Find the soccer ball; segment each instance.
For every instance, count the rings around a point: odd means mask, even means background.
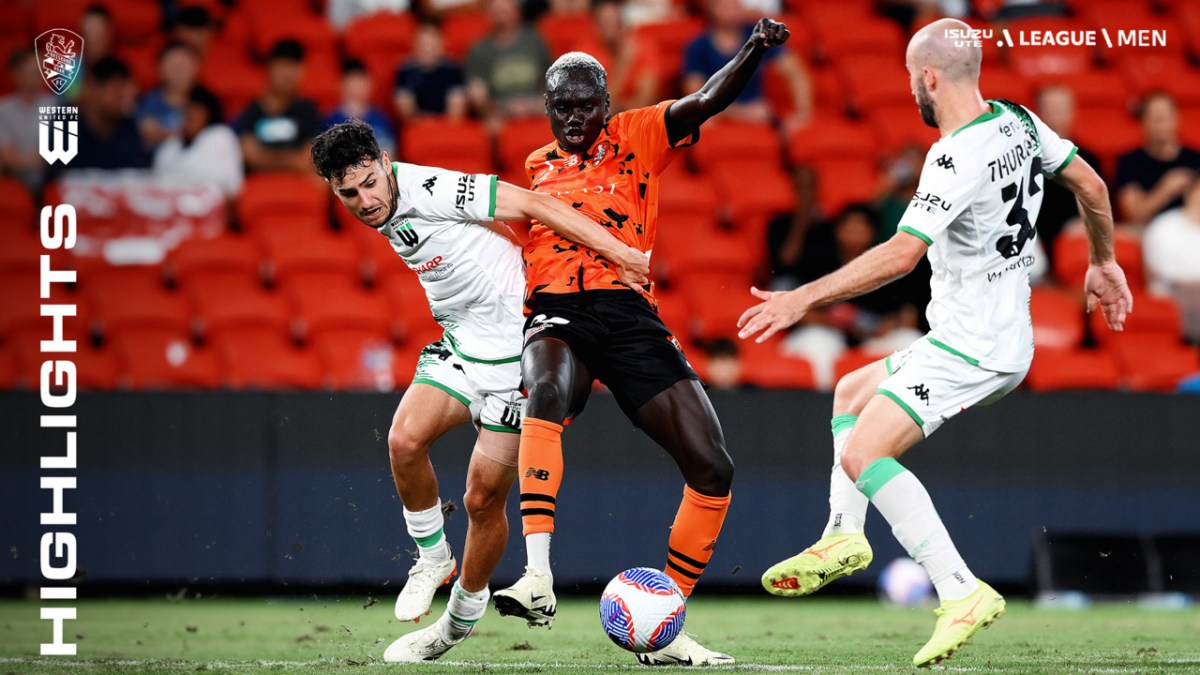
[[[604,631],[615,644],[636,654],[657,651],[669,645],[681,631],[685,620],[685,597],[675,581],[662,571],[644,567],[637,567],[622,572],[609,582],[602,595],[600,606],[600,619]]]
[[[878,580],[878,588],[881,601],[903,607],[911,607],[923,604],[931,597],[932,585],[928,575],[922,566],[910,558],[904,557],[895,559],[885,567]]]

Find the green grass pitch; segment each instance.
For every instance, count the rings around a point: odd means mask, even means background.
[[[600,630],[595,598],[564,598],[553,630],[529,629],[521,621],[488,612],[472,637],[435,664],[389,665],[378,661],[389,641],[413,628],[391,618],[392,597],[309,597],[305,598],[80,600],[77,620],[66,624],[80,646],[76,657],[37,657],[38,643],[48,640],[49,622],[38,621],[38,602],[0,600],[0,675],[11,673],[301,673],[358,672],[364,667],[375,672],[466,673],[610,673],[643,671],[631,656],[611,644]],[[845,673],[911,671],[910,659],[931,632],[935,616],[927,608],[908,610],[885,607],[870,599],[810,598],[791,600],[762,597],[699,597],[689,603],[687,628],[705,643],[733,654],[739,660],[733,671]],[[1097,606],[1083,611],[1038,610],[1026,602],[1010,601],[1008,614],[945,665],[947,671],[1035,673],[1200,673],[1200,609],[1155,612],[1132,605]],[[434,619],[445,603],[442,593],[435,607]]]

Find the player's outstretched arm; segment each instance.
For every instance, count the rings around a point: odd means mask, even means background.
[[[621,281],[631,286],[641,286],[649,283],[649,259],[647,254],[623,243],[613,236],[600,225],[563,202],[548,195],[538,193],[501,181],[497,184],[495,219],[500,220],[537,220],[561,235],[598,253],[616,265],[618,275]]]
[[[760,333],[755,341],[760,343],[797,322],[810,310],[867,293],[912,271],[927,250],[927,245],[917,236],[901,231],[886,242],[869,250],[837,270],[814,281],[787,292],[770,292],[751,287],[751,294],[763,301],[747,310],[738,320],[739,338],[745,339]]]
[[[1113,240],[1113,220],[1107,187],[1104,182],[1089,164],[1077,156],[1057,177],[1058,181],[1070,189],[1076,196],[1089,241],[1089,267],[1085,277],[1085,291],[1087,299],[1087,311],[1092,312],[1099,304],[1110,328],[1115,331],[1122,331],[1127,314],[1133,310],[1133,299],[1123,271],[1116,261]]]
[[[683,97],[671,105],[666,117],[669,141],[676,142],[690,135],[703,123],[729,106],[746,87],[762,59],[762,55],[767,49],[781,45],[789,38],[790,34],[785,24],[764,18],[757,23],[750,38],[734,58],[712,76],[695,92]]]

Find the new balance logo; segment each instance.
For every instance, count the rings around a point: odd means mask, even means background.
[[[531,467],[525,472],[525,477],[528,478],[532,477],[538,480],[547,481],[550,475],[549,471],[542,469],[538,469]]]
[[[421,185],[432,197],[433,193],[433,188],[437,180],[437,176],[431,176]]]
[[[933,163],[940,168],[951,170],[956,176],[956,170],[952,158],[944,154]]]
[[[906,388],[912,390],[915,396],[919,398],[928,405],[929,403],[929,392],[923,383]]]

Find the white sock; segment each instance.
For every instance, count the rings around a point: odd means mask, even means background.
[[[417,544],[420,557],[438,561],[450,558],[450,552],[444,536],[444,519],[441,508],[442,504],[440,498],[434,506],[424,510],[415,512],[404,509],[403,512],[408,532]]]
[[[944,525],[938,516],[927,491],[916,477],[892,458],[883,458],[872,463],[860,476],[857,486],[866,495],[892,527],[893,534],[910,556],[924,567],[936,589],[940,600],[956,600],[966,597],[976,590],[978,584],[955,547]]]
[[[445,611],[439,620],[439,624],[444,638],[453,642],[460,641],[468,636],[479,619],[483,618],[490,596],[490,590],[486,587],[476,592],[470,592],[461,587],[460,581],[456,581],[452,587],[449,600]]]
[[[526,535],[527,562],[528,566],[552,577],[550,566],[550,554],[551,534],[547,532]]]
[[[838,415],[832,419],[834,458],[831,474],[829,499],[830,517],[822,536],[837,534],[863,533],[865,528],[865,519],[869,500],[855,486],[842,469],[840,462],[846,444],[857,418],[853,415]]]

